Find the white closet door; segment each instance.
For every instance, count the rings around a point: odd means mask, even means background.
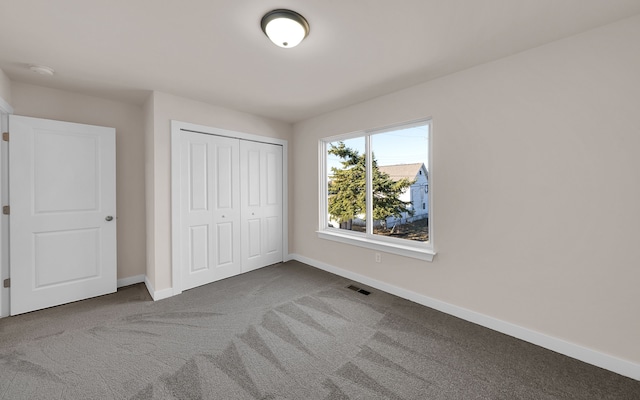
[[[181,238],[182,290],[188,289],[232,276],[241,273],[240,232],[239,150],[239,140],[196,133],[184,132],[181,135],[181,185],[180,189],[181,205]]]
[[[240,170],[242,213],[242,271],[245,272],[283,261],[282,244],[283,233],[282,218],[283,208],[282,189],[283,181],[282,146],[242,140],[240,144]]]
[[[116,196],[115,129],[64,122],[16,116],[10,116],[10,261],[11,283],[11,314],[13,315],[109,293],[116,291]]]

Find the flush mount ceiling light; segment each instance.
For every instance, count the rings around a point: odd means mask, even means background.
[[[262,29],[268,38],[275,44],[280,47],[287,48],[291,48],[297,46],[309,33],[309,24],[303,16],[293,11],[284,9],[276,9],[265,14],[261,21],[261,25]]]
[[[51,68],[47,66],[39,65],[29,65],[28,69],[35,73],[41,74],[42,75],[53,76],[55,71]]]

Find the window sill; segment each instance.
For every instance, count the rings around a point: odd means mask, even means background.
[[[421,248],[382,241],[373,239],[359,235],[324,230],[317,232],[319,238],[348,244],[367,248],[375,250],[413,258],[431,262],[436,253],[432,248]]]

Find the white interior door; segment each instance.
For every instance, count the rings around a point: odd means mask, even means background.
[[[10,136],[9,152],[11,311],[13,315],[109,293],[116,291],[117,279],[116,258],[115,129],[11,115],[9,120]]]
[[[282,146],[277,145],[243,140],[240,144],[240,172],[242,211],[242,244],[243,264],[242,271],[245,272],[283,261],[283,222],[282,218],[283,208],[283,179]]]
[[[240,198],[238,165],[239,149],[239,141],[235,139],[189,132],[183,132],[180,137],[181,144],[180,169],[180,221],[182,290],[188,289],[239,274],[241,270],[240,245]]]

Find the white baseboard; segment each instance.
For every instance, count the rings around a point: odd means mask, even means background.
[[[640,364],[622,359],[526,328],[470,310],[457,306],[404,289],[389,284],[363,275],[296,254],[289,254],[288,258],[293,259],[317,268],[364,284],[397,296],[440,311],[448,314],[539,346],[636,380],[640,380]]]
[[[145,275],[138,275],[134,276],[120,279],[117,280],[117,287],[119,288],[131,285],[145,282]]]
[[[145,277],[144,282],[146,286],[148,291],[155,302],[156,301],[161,300],[173,296],[173,290],[172,288],[162,289],[164,290],[155,291],[155,290],[151,284],[146,276]]]

